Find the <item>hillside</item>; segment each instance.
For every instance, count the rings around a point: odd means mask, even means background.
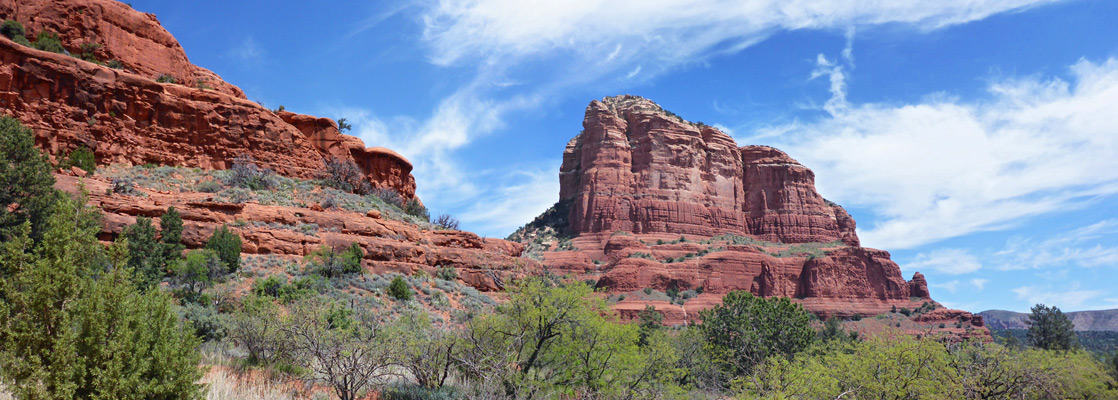
[[[1076,331],[1105,331],[1118,332],[1118,309],[1104,310],[1078,311],[1065,313],[1074,324]],[[985,320],[990,329],[1004,330],[1009,329],[1027,329],[1025,321],[1029,314],[1002,310],[987,310],[979,313]]]

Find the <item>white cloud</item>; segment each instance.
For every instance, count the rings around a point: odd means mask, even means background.
[[[394,148],[414,163],[419,194],[430,204],[465,207],[471,200],[490,205],[514,204],[508,199],[477,200],[492,194],[520,195],[503,190],[513,187],[544,187],[541,180],[530,177],[503,177],[509,186],[493,189],[479,182],[481,172],[468,170],[454,157],[472,141],[503,126],[503,118],[509,111],[530,109],[572,87],[601,84],[604,79],[623,87],[637,81],[651,79],[666,70],[710,56],[736,52],[761,41],[776,31],[804,29],[844,30],[848,42],[841,59],[853,69],[853,38],[856,27],[898,24],[926,31],[977,20],[996,13],[1019,10],[1060,0],[994,0],[977,3],[970,0],[946,0],[924,4],[901,0],[885,0],[870,3],[848,0],[830,2],[769,0],[746,2],[731,0],[642,1],[634,0],[579,0],[556,2],[532,0],[436,0],[418,4],[430,61],[438,65],[475,67],[474,77],[443,101],[425,121],[349,112],[358,133],[368,144]],[[466,218],[479,226],[509,226],[502,219],[522,212],[484,213]],[[400,5],[372,16],[351,31],[351,36],[362,32],[409,7]],[[841,68],[828,76],[833,81],[836,109],[845,103],[845,77]],[[539,195],[525,209],[544,209],[551,203]],[[507,82],[518,82],[516,92],[507,89]],[[482,214],[494,219],[482,222]]]
[[[1095,290],[1081,289],[1080,282],[1072,282],[1064,289],[1056,289],[1052,285],[1032,286],[1023,286],[1012,290],[1016,295],[1017,299],[1026,301],[1030,307],[1035,304],[1039,304],[1054,305],[1062,309],[1078,308],[1085,303],[1106,293],[1104,290]]]
[[[970,284],[975,287],[976,291],[982,291],[987,283],[990,282],[986,279],[977,278],[975,279],[970,280]]]
[[[903,266],[905,270],[912,271],[926,271],[930,270],[945,274],[956,275],[970,273],[980,270],[982,266],[978,259],[965,250],[961,249],[938,249],[930,252],[918,254],[913,262],[908,263]]]
[[[558,200],[559,184],[558,178],[559,162],[550,162],[533,169],[513,168],[515,172],[495,177],[495,189],[478,199],[461,214],[461,220],[479,233],[493,236],[498,235],[506,235],[541,214]]]
[[[1118,192],[1118,58],[1101,62],[1081,61],[1070,67],[1070,80],[1030,78],[995,82],[989,88],[991,99],[977,102],[964,102],[939,96],[920,104],[893,105],[881,104],[854,105],[821,121],[772,127],[743,142],[762,137],[776,138],[776,144],[815,170],[821,193],[842,204],[872,210],[879,222],[862,226],[859,233],[865,245],[893,249],[909,248],[978,231],[1002,229],[1031,216],[1076,208]]]
[[[244,40],[237,44],[227,52],[228,56],[239,59],[246,62],[256,62],[262,59],[265,53],[258,43],[250,36],[244,38]]]
[[[936,284],[930,284],[930,287],[943,289],[951,293],[955,293],[960,282],[959,280],[953,280],[947,282]]]
[[[1000,270],[1015,270],[1035,268],[1064,267],[1071,265],[1082,267],[1118,266],[1118,229],[1118,218],[1102,221],[1039,241],[1030,238],[1014,237],[1009,239],[1004,249],[993,255],[1001,263]]]
[[[667,64],[685,62],[703,54],[737,51],[761,40],[777,30],[820,29],[850,29],[854,27],[899,23],[927,30],[978,20],[993,14],[1053,2],[1053,0],[999,0],[976,2],[969,0],[944,0],[933,2],[914,2],[906,0],[861,1],[765,0],[743,2],[739,0],[582,0],[558,1],[520,0],[439,0],[422,16],[426,27],[424,36],[432,48],[431,58],[435,63],[449,65],[465,60],[493,58],[527,58],[561,51],[600,60],[622,48],[622,53],[613,55],[618,59],[654,59]]]

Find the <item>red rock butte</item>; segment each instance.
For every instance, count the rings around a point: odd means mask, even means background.
[[[31,49],[0,36],[0,106],[36,132],[36,142],[53,156],[83,146],[92,150],[100,164],[151,164],[220,169],[228,168],[235,157],[245,153],[284,176],[314,178],[324,169],[324,160],[334,157],[355,162],[363,171],[373,187],[394,189],[408,199],[415,196],[415,184],[411,165],[404,157],[384,148],[366,148],[361,139],[340,133],[334,120],[286,112],[275,112],[246,99],[242,91],[208,70],[191,64],[179,43],[159,23],[154,15],[133,10],[124,3],[108,0],[13,0],[0,3],[0,19],[20,21],[31,38],[43,31],[59,34],[62,45],[74,55],[82,52],[83,43],[99,44],[92,54],[96,59],[120,61],[121,68],[111,68],[64,55]],[[172,75],[177,83],[156,82],[161,75]]]
[[[567,143],[560,172],[560,201],[551,209],[511,237],[529,246],[551,271],[597,281],[598,287],[612,293],[631,293],[614,307],[629,316],[651,303],[675,323],[698,316],[696,312],[719,303],[722,295],[732,290],[745,290],[759,296],[789,296],[819,316],[847,316],[887,313],[895,306],[914,308],[931,301],[924,278],[919,272],[908,282],[886,251],[860,247],[853,218],[840,206],[823,198],[815,189],[814,172],[779,150],[768,146],[738,146],[732,138],[712,126],[688,122],[647,99],[626,95],[592,101],[586,110],[582,132]],[[643,289],[695,291],[683,306],[641,295]],[[981,327],[981,319],[967,316],[971,324]]]

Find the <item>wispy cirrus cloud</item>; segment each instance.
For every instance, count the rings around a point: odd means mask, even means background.
[[[1082,289],[1080,282],[1076,281],[1060,287],[1053,285],[1045,285],[1023,286],[1013,289],[1012,292],[1016,294],[1017,299],[1026,302],[1030,305],[1037,304],[1057,305],[1061,308],[1078,308],[1091,301],[1097,299],[1107,292],[1100,290]],[[1108,301],[1113,299],[1105,299]]]

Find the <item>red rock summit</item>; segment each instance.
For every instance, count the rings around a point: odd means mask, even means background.
[[[38,144],[53,156],[83,146],[93,150],[99,164],[149,164],[226,169],[237,156],[247,154],[281,174],[294,177],[315,178],[324,168],[324,160],[334,157],[354,162],[361,168],[373,187],[394,189],[408,199],[414,197],[415,183],[410,162],[394,152],[381,148],[366,148],[361,139],[342,134],[333,120],[285,112],[275,112],[246,99],[242,91],[206,69],[190,64],[179,42],[159,24],[154,15],[135,11],[125,4],[110,0],[17,0],[0,3],[0,19],[22,22],[30,39],[45,31],[58,34],[63,46],[73,55],[84,52],[83,45],[94,44],[93,58],[102,62],[119,61],[119,69],[65,55],[36,50],[0,36],[0,105],[36,133]],[[163,74],[173,76],[177,83],[160,83],[155,80]]]
[[[778,149],[764,146],[738,147],[729,136],[712,127],[685,121],[646,99],[630,96],[620,96],[592,102],[587,109],[582,133],[570,141],[565,149],[560,175],[561,183],[560,200],[571,202],[570,230],[577,234],[620,231],[636,233],[671,233],[711,236],[726,232],[738,232],[763,240],[791,243],[842,241],[851,246],[858,246],[853,219],[839,206],[825,200],[814,189],[814,173]]]
[[[816,190],[813,172],[780,150],[767,146],[738,146],[732,138],[712,126],[686,121],[649,100],[634,96],[619,96],[589,103],[581,132],[566,145],[560,170],[560,200],[552,209],[510,237],[527,245],[530,253],[556,273],[570,273],[582,279],[596,279],[600,288],[627,296],[614,306],[624,314],[631,314],[652,303],[674,323],[696,317],[697,311],[720,302],[721,295],[733,290],[746,290],[760,296],[792,297],[818,315],[854,316],[886,313],[893,309],[932,304],[923,275],[916,274],[911,282],[904,279],[899,268],[886,251],[860,247],[853,219],[842,207],[823,198]],[[687,293],[687,297],[657,298],[649,290]],[[968,326],[981,326],[981,318],[975,325],[968,316]]]

